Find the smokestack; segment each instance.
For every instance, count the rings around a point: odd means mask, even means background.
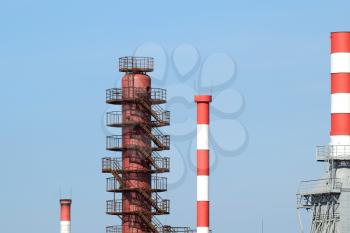
[[[338,228],[340,233],[346,232],[350,232],[350,222],[348,221],[350,216],[350,192],[345,191],[350,189],[350,184],[349,180],[350,174],[350,166],[349,162],[350,148],[350,32],[333,32],[331,35],[331,130],[330,134],[331,138],[331,152],[334,157],[330,162],[330,164],[332,171],[335,175],[337,182],[340,182],[342,191],[338,200],[339,206],[337,207],[339,215],[339,224]]]
[[[197,233],[209,233],[209,104],[212,100],[212,97],[209,95],[197,95],[194,99],[197,104]]]
[[[331,133],[331,145],[350,145],[350,32],[333,32],[331,35]]]
[[[70,199],[61,199],[60,202],[61,211],[60,216],[60,233],[70,233],[71,231],[71,206],[72,200]]]

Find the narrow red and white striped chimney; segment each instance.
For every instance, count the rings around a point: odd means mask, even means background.
[[[209,95],[197,95],[194,99],[197,104],[197,233],[209,233],[209,181],[209,117],[210,114],[209,105],[213,98]]]
[[[331,138],[331,155],[335,157],[349,155],[350,139],[350,32],[333,32],[331,35],[331,130],[330,134]],[[337,223],[337,232],[345,233],[350,232],[350,225],[349,221],[350,217],[350,193],[345,190],[350,190],[350,173],[349,160],[335,160],[329,161],[331,168],[335,170],[335,177],[341,185],[341,193],[338,200],[339,205],[337,208],[337,212],[339,212],[339,223]]]
[[[331,129],[330,133],[331,139],[331,145],[350,145],[350,32],[332,32],[331,35]]]
[[[71,206],[72,200],[70,199],[61,199],[60,202],[60,223],[60,233],[70,233],[71,231]]]

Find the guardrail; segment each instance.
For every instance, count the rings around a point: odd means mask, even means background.
[[[163,226],[162,229],[159,230],[160,233],[196,233],[198,232],[194,229],[192,229],[188,227],[175,227],[167,226]],[[209,230],[210,233],[212,233],[212,230]]]
[[[124,100],[134,100],[147,98],[147,95],[149,99],[150,97],[151,102],[156,103],[164,103],[166,102],[167,94],[166,90],[161,88],[152,88],[149,90],[145,89],[147,88],[133,87],[126,87],[122,88],[115,88],[107,89],[106,92],[106,102],[109,103],[119,103],[123,101]]]
[[[154,59],[151,57],[139,57],[128,56],[124,57],[120,57],[119,60],[119,71],[124,72],[132,71],[149,72],[153,71],[154,67]]]
[[[166,225],[162,226],[157,228],[157,229],[159,233],[196,233],[197,231],[188,227],[174,227]],[[116,225],[118,226],[110,226],[106,227],[106,233],[122,233],[122,226],[120,225]],[[210,230],[209,232],[211,233],[212,231]]]
[[[107,226],[106,229],[106,233],[122,233],[122,226],[118,225],[120,226]]]
[[[114,200],[107,200],[106,203],[106,213],[110,215],[119,215],[128,212],[136,212],[134,213],[140,212],[140,210],[137,206],[132,205],[128,211],[123,211],[122,199],[118,199]],[[164,212],[169,213],[170,205],[170,200],[166,199],[156,198],[154,197],[155,193],[152,193],[152,198],[155,203],[156,203],[157,207],[160,210]],[[158,214],[159,212],[154,207],[150,207],[152,208],[152,214]]]
[[[316,151],[316,158],[318,161],[335,160],[350,160],[350,146],[348,145],[329,145],[327,146],[317,146]]]
[[[158,177],[152,176],[151,181],[151,187],[152,191],[158,192],[162,192],[167,190],[167,178],[165,177]],[[106,179],[106,191],[108,192],[112,192],[119,191],[121,188],[120,184],[116,178],[114,177],[110,177]]]
[[[107,157],[103,157],[105,158],[102,158],[102,172],[105,173],[110,173],[121,167],[122,162],[122,158]]]
[[[123,112],[121,111],[115,111],[107,112],[106,115],[106,125],[110,127],[121,127],[123,124],[126,125],[141,123],[143,123],[142,116],[139,111],[131,110],[125,110],[124,112],[125,118],[123,118]],[[157,111],[154,111],[157,117],[156,119],[152,117],[151,122],[152,126],[156,126],[160,125],[161,126],[170,124],[170,111],[163,110]],[[135,122],[135,118],[136,116],[136,120]]]
[[[123,148],[123,144],[122,135],[110,135],[112,136],[107,136],[106,139],[106,149],[109,150],[122,150]]]
[[[123,211],[122,204],[122,200],[120,199],[121,200],[117,199],[119,200],[108,200],[106,203],[106,212],[107,214],[116,215],[121,214]]]
[[[330,178],[326,179],[321,179],[315,180],[303,181],[301,182],[299,187],[298,194],[302,196],[315,194],[332,193],[340,193],[342,185],[339,179],[337,178]]]
[[[102,172],[105,173],[111,173],[118,170],[121,170],[122,166],[122,158],[118,157],[106,157],[102,158]],[[164,171],[168,171],[170,168],[170,158],[168,157],[161,157],[158,152],[154,151],[152,153],[152,157],[156,166],[156,168],[160,169]],[[129,170],[136,169],[131,166],[132,167],[124,167],[125,170],[131,169]]]
[[[129,137],[125,137],[124,144],[123,146],[123,136],[121,135],[115,135],[107,136],[106,139],[106,149],[109,150],[116,151],[120,151],[124,149],[133,149],[142,148],[147,149],[147,147],[146,146],[142,146],[142,142],[148,140],[149,136],[147,135],[134,135],[130,134]],[[170,147],[170,135],[153,135],[162,145],[162,147],[158,147],[152,140],[151,147],[154,150],[158,150],[169,149]]]

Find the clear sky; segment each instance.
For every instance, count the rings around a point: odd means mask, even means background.
[[[295,209],[296,201],[295,194],[300,180],[321,177],[323,166],[315,162],[315,145],[328,143],[329,117],[329,32],[340,30],[350,30],[350,1],[182,1],[107,1],[76,0],[72,1],[2,0],[0,4],[0,103],[1,107],[0,150],[0,228],[2,233],[36,233],[59,232],[59,192],[66,193],[73,189],[73,233],[91,233],[104,232],[106,225],[118,224],[118,218],[105,215],[105,200],[112,198],[111,194],[105,192],[105,175],[101,173],[100,158],[109,154],[105,152],[105,135],[109,133],[103,126],[103,115],[107,108],[105,102],[105,89],[118,85],[121,76],[116,69],[117,57],[136,53],[163,57],[159,62],[165,70],[153,84],[169,90],[169,96],[174,97],[174,104],[168,106],[172,111],[173,126],[167,131],[180,134],[191,128],[195,118],[192,100],[194,94],[203,90],[193,89],[200,76],[213,86],[224,80],[227,67],[220,69],[220,64],[205,66],[205,60],[219,54],[228,54],[236,64],[234,79],[230,84],[213,91],[214,97],[213,107],[224,113],[239,112],[235,114],[214,114],[213,119],[219,125],[212,130],[219,145],[212,150],[217,161],[211,175],[212,227],[214,232],[225,233],[237,232],[244,233],[260,232],[260,222],[264,217],[265,233],[293,233],[299,230]],[[190,162],[194,160],[195,146],[190,143],[194,136],[189,132],[190,137],[174,137],[173,148],[168,154],[172,159],[172,172],[168,175],[170,190],[165,196],[171,198],[171,215],[160,220],[172,225],[195,226],[195,173]],[[191,46],[196,48],[200,58],[194,70],[182,79],[181,69],[185,69],[195,55],[189,53]],[[217,148],[235,146],[243,137],[248,144],[238,153],[223,153]],[[175,97],[184,97],[188,105],[177,102]],[[233,92],[220,97],[219,91]],[[180,64],[180,71],[174,72],[175,64]],[[178,57],[175,48],[180,48]],[[247,137],[241,132],[246,129]],[[165,57],[169,65],[165,66]]]

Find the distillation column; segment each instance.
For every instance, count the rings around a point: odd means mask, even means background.
[[[209,147],[209,104],[212,100],[212,97],[208,95],[198,95],[194,97],[197,104],[197,233],[209,233],[209,195],[209,168],[210,164]]]
[[[121,83],[121,88],[111,88],[106,91],[106,103],[121,106],[121,111],[109,111],[106,115],[106,126],[121,129],[121,135],[109,135],[106,139],[106,149],[111,152],[121,152],[121,156],[102,158],[102,172],[112,174],[112,177],[107,178],[107,192],[113,193],[113,199],[106,202],[106,214],[118,216],[122,221],[121,225],[106,226],[106,233],[189,233],[194,232],[188,227],[174,227],[162,224],[156,216],[167,215],[170,211],[170,200],[161,197],[159,193],[167,191],[167,178],[160,175],[170,171],[170,158],[160,155],[161,151],[170,150],[170,136],[163,133],[159,128],[170,125],[170,112],[160,106],[166,103],[166,89],[152,88],[151,83],[151,78],[147,73],[153,71],[153,57],[120,57],[119,62],[119,71],[124,73]]]
[[[119,61],[119,71],[124,73],[121,82],[121,88],[107,89],[106,103],[116,105],[121,105],[121,111],[115,111],[107,112],[107,118],[106,123],[108,127],[121,128],[121,135],[115,135],[107,136],[106,148],[108,151],[121,152],[121,157],[109,157],[103,158],[103,172],[112,173],[113,177],[107,178],[107,191],[114,194],[113,200],[107,200],[107,214],[119,216],[122,221],[122,226],[107,226],[106,233],[158,233],[168,226],[163,226],[156,216],[169,214],[170,200],[161,197],[158,193],[167,191],[167,178],[158,175],[169,171],[169,157],[160,156],[159,152],[170,149],[170,136],[163,134],[159,127],[170,125],[170,113],[158,105],[166,103],[166,90],[151,87],[151,78],[147,73],[153,71],[153,58],[145,57],[121,57]]]
[[[129,169],[129,172],[123,174],[123,180],[128,186],[129,191],[123,192],[122,203],[123,211],[132,213],[138,211],[145,213],[144,216],[148,222],[152,222],[151,206],[145,197],[139,194],[137,189],[142,189],[147,196],[151,197],[151,181],[150,164],[144,157],[136,147],[148,152],[151,151],[151,139],[141,127],[136,127],[136,124],[127,124],[122,127],[122,135],[123,145],[125,149],[122,153],[122,163],[125,170]],[[140,72],[127,72],[122,79],[122,90],[124,91],[124,95],[131,97],[137,95],[143,96],[143,98],[150,98],[151,80],[147,74]],[[135,101],[122,104],[122,119],[141,124],[143,123],[148,125],[151,120],[151,116],[148,111]],[[137,220],[133,214],[126,214],[122,216],[123,226],[123,232],[127,233],[136,232],[147,232],[142,225],[142,221]]]

